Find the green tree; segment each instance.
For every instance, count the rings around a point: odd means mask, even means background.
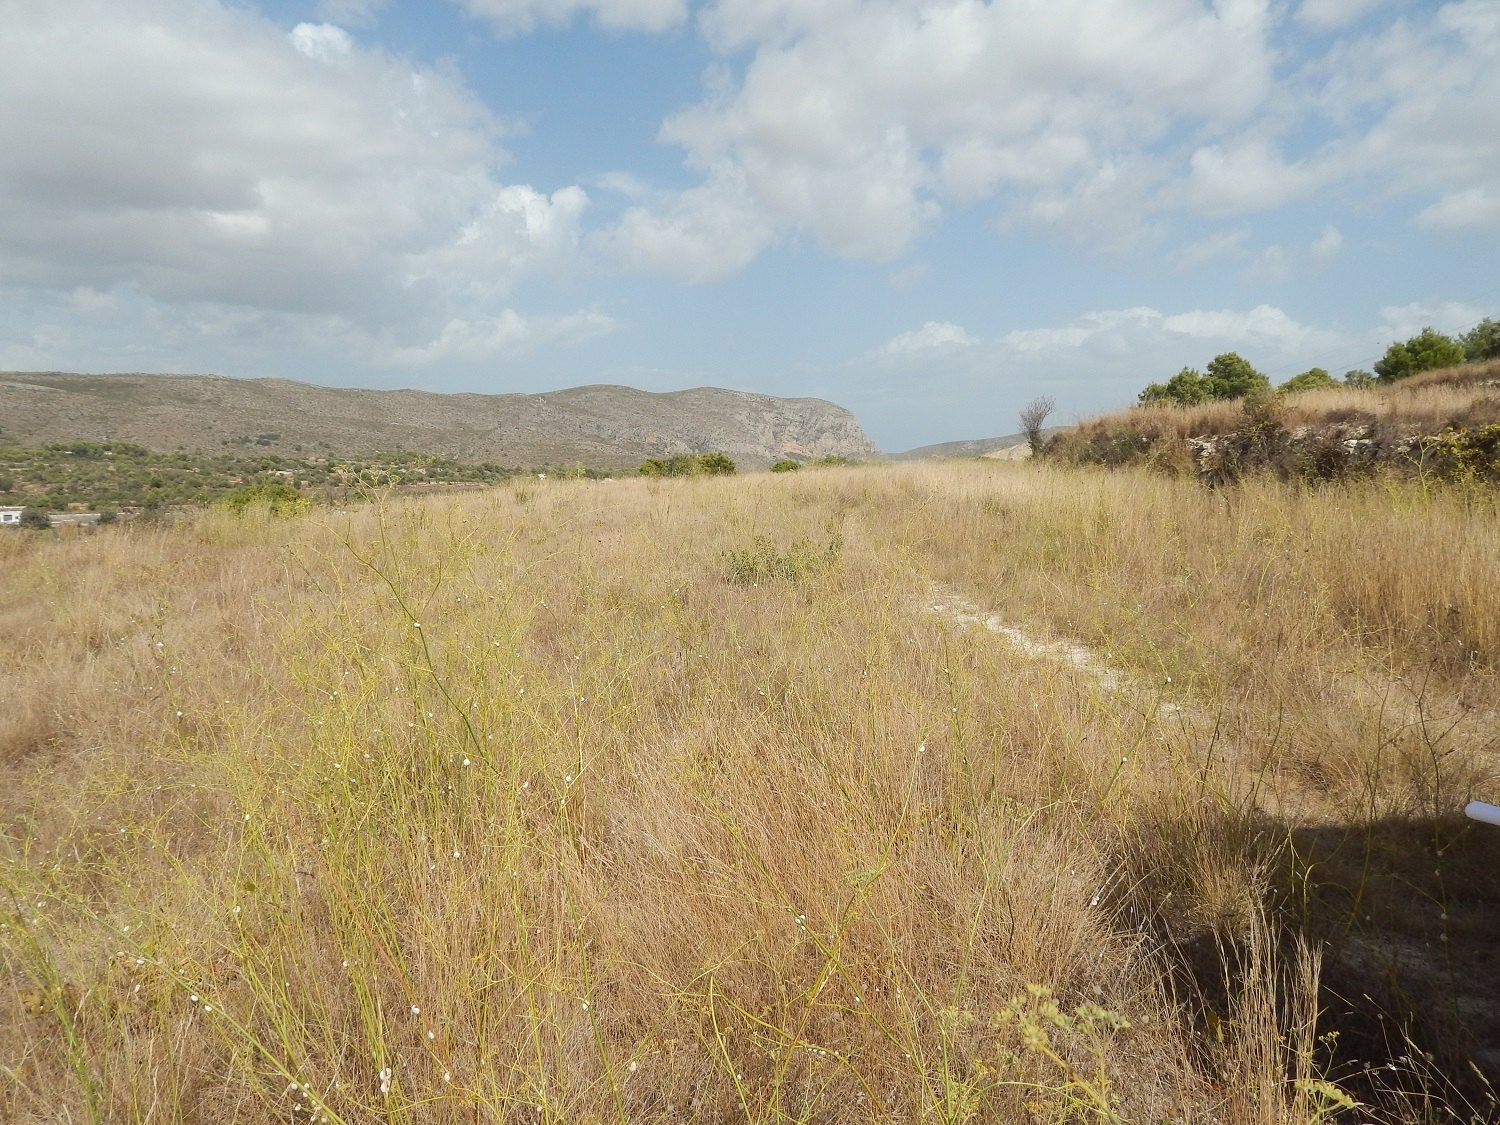
[[[1194,405],[1209,401],[1213,397],[1208,383],[1203,374],[1195,369],[1184,367],[1180,372],[1165,383],[1151,383],[1139,393],[1138,400],[1142,405],[1161,404]]]
[[[1372,372],[1362,369],[1351,369],[1344,374],[1343,381],[1346,386],[1357,388],[1367,388],[1374,385],[1376,379]]]
[[[1315,367],[1290,378],[1277,389],[1284,393],[1295,393],[1304,391],[1326,389],[1338,386],[1338,381],[1327,370]]]
[[[1460,338],[1467,362],[1478,362],[1486,360],[1500,358],[1500,320],[1486,318]]]
[[[788,458],[784,458],[771,465],[770,471],[779,473],[799,471],[800,467],[798,462]]]
[[[20,527],[39,530],[51,528],[51,522],[45,509],[34,506],[27,506],[23,511],[20,520]]]
[[[721,451],[713,451],[699,455],[697,459],[699,471],[708,475],[733,475],[737,473],[737,465],[727,454]]]
[[[1391,344],[1383,358],[1373,366],[1379,382],[1390,383],[1427,371],[1462,364],[1465,359],[1465,348],[1452,338],[1427,326],[1417,335],[1405,341]]]
[[[1217,355],[1207,366],[1205,378],[1209,385],[1211,398],[1221,400],[1240,399],[1258,392],[1267,392],[1272,388],[1269,378],[1254,368],[1247,360],[1234,352]]]

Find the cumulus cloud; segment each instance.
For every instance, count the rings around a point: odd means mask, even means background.
[[[681,193],[663,206],[642,205],[629,208],[613,228],[598,237],[599,247],[627,272],[663,276],[691,285],[720,281],[739,271],[776,240],[775,226],[754,203],[738,170],[726,168],[697,187]]]
[[[1421,210],[1415,218],[1419,225],[1438,230],[1459,230],[1467,228],[1487,228],[1500,231],[1500,194],[1485,187],[1477,187],[1443,195],[1439,200]]]
[[[1500,133],[1494,129],[1494,106],[1500,103],[1500,7],[1489,0],[1456,0],[1429,11],[1409,13],[1379,31],[1354,38],[1336,48],[1314,68],[1320,80],[1309,105],[1346,129],[1337,157],[1344,176],[1371,178],[1388,194],[1431,200],[1418,210],[1418,223],[1443,229],[1500,228],[1491,185],[1500,180]]]
[[[880,349],[887,355],[911,355],[917,353],[967,348],[977,345],[980,341],[959,325],[945,322],[928,321],[920,328],[898,334]]]
[[[1341,253],[1344,245],[1344,237],[1337,227],[1331,224],[1326,224],[1311,245],[1310,252],[1313,260],[1323,265],[1330,262]]]
[[[1226,215],[1276,209],[1291,201],[1305,197],[1327,180],[1336,171],[1332,166],[1286,162],[1273,145],[1263,138],[1253,138],[1226,147],[1219,144],[1206,145],[1195,150],[1189,160],[1190,174],[1182,189],[1184,200],[1199,212],[1212,215]]]
[[[556,26],[566,24],[581,15],[588,15],[602,27],[649,32],[661,32],[682,24],[687,16],[687,0],[459,0],[462,7],[471,14],[487,21],[501,34],[528,31],[541,24]]]
[[[1371,334],[1383,344],[1396,340],[1409,338],[1428,326],[1438,331],[1453,334],[1465,332],[1487,316],[1486,310],[1467,302],[1441,299],[1430,299],[1397,306],[1385,306],[1380,309],[1382,324]]]
[[[241,309],[236,335],[270,329],[277,313],[368,329],[424,332],[453,320],[478,327],[443,344],[452,355],[504,339],[506,299],[528,280],[570,268],[588,195],[574,185],[548,193],[501,180],[503,128],[498,119],[447,71],[431,71],[366,47],[340,25],[304,22],[287,31],[243,7],[212,0],[73,0],[63,6],[0,0],[7,35],[0,37],[0,283],[30,293],[133,293],[129,305],[143,321],[166,327],[195,316],[222,334],[228,319],[208,310]],[[373,13],[378,5],[332,4],[325,12]]]
[[[702,102],[666,120],[660,139],[683,148],[690,166],[718,178],[729,168],[766,224],[781,236],[805,232],[835,255],[877,262],[900,257],[938,220],[945,206],[994,199],[1014,218],[1123,246],[1139,234],[1143,205],[1159,175],[1151,148],[1182,121],[1228,126],[1243,120],[1264,100],[1274,77],[1264,0],[1227,0],[1210,9],[1190,0],[1074,0],[1044,5],[983,4],[968,0],[945,0],[919,5],[887,0],[831,0],[816,5],[779,0],[717,0],[702,11],[698,24],[711,45],[731,60],[748,59],[738,72],[729,64],[713,71]]]
[[[1150,343],[1183,339],[1215,341],[1223,345],[1259,345],[1278,355],[1306,348],[1336,346],[1343,342],[1341,334],[1301,323],[1278,307],[1262,304],[1247,310],[1192,310],[1168,314],[1146,306],[1086,313],[1065,326],[1011,331],[1000,340],[1003,345],[1019,353],[1054,353],[1080,349],[1125,354],[1144,345],[1144,354],[1161,349]]]
[[[1048,5],[985,4],[972,0],[821,0],[712,0],[698,13],[699,30],[724,61],[710,70],[701,102],[666,119],[659,135],[706,178],[731,176],[745,188],[742,200],[772,232],[759,246],[806,234],[836,256],[879,262],[901,257],[952,208],[984,203],[997,208],[1000,231],[1035,226],[1101,251],[1119,251],[1150,243],[1177,213],[1226,218],[1271,210],[1356,185],[1367,193],[1416,197],[1419,224],[1444,229],[1500,226],[1500,207],[1488,186],[1500,178],[1500,144],[1490,107],[1500,103],[1500,11],[1491,0],[1459,0],[1387,18],[1388,0],[1307,0],[1295,8],[1262,0],[1064,0]],[[681,228],[672,210],[701,211],[700,202],[643,204],[631,226]],[[724,276],[744,263],[746,246],[729,244],[718,268],[700,262],[692,276]],[[1301,34],[1296,50],[1282,49],[1287,36]],[[1328,35],[1308,40],[1308,27]]]
[[[297,25],[289,35],[293,44],[303,55],[322,61],[330,61],[336,58],[350,55],[353,49],[353,41],[349,33],[342,28],[331,24],[313,24],[304,22]]]

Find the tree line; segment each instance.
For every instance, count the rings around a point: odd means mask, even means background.
[[[1322,368],[1315,367],[1292,377],[1275,389],[1286,393],[1343,386],[1358,387],[1392,383],[1431,370],[1500,358],[1500,321],[1488,317],[1466,333],[1456,338],[1427,327],[1408,340],[1392,343],[1372,371],[1350,370],[1340,380]],[[1187,366],[1165,383],[1151,383],[1138,394],[1139,404],[1195,405],[1218,400],[1232,400],[1272,392],[1272,381],[1235,352],[1218,355],[1201,371]]]

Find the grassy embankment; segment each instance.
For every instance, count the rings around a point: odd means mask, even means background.
[[[1494,710],[1500,649],[1500,509],[1493,494],[1362,482],[1302,494],[1268,481],[1220,496],[1159,476],[972,464],[678,481],[554,482],[269,521],[212,512],[170,527],[116,528],[88,538],[1,536],[1,844],[0,1118],[10,1121],[1141,1121],[1310,1122],[1328,1119],[1345,1089],[1388,1119],[1467,1120],[1493,1111],[1469,1062],[1493,1069],[1500,1033],[1470,1001],[1492,986],[1500,836],[1454,815],[1469,796],[1498,798]],[[1034,636],[1089,644],[1114,675],[978,625],[987,613]]]
[[[1060,461],[1111,465],[1144,464],[1174,474],[1206,473],[1221,481],[1267,471],[1289,480],[1341,479],[1387,472],[1432,480],[1500,480],[1500,361],[1487,361],[1427,372],[1393,383],[1276,394],[1251,400],[1216,401],[1194,406],[1146,405],[1107,414],[1055,435],[1048,443],[1048,455]]]

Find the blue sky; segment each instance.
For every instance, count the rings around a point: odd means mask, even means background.
[[[1234,349],[1279,380],[1311,367],[1368,368],[1389,343],[1429,325],[1455,333],[1500,310],[1500,0],[1420,4],[1378,0],[128,0],[0,0],[0,370],[167,371],[286,377],[333,385],[506,393],[611,381],[658,391],[704,385],[829,398],[853,410],[884,449],[1010,432],[1024,403],[1048,393],[1062,422],[1129,403],[1142,385]]]

